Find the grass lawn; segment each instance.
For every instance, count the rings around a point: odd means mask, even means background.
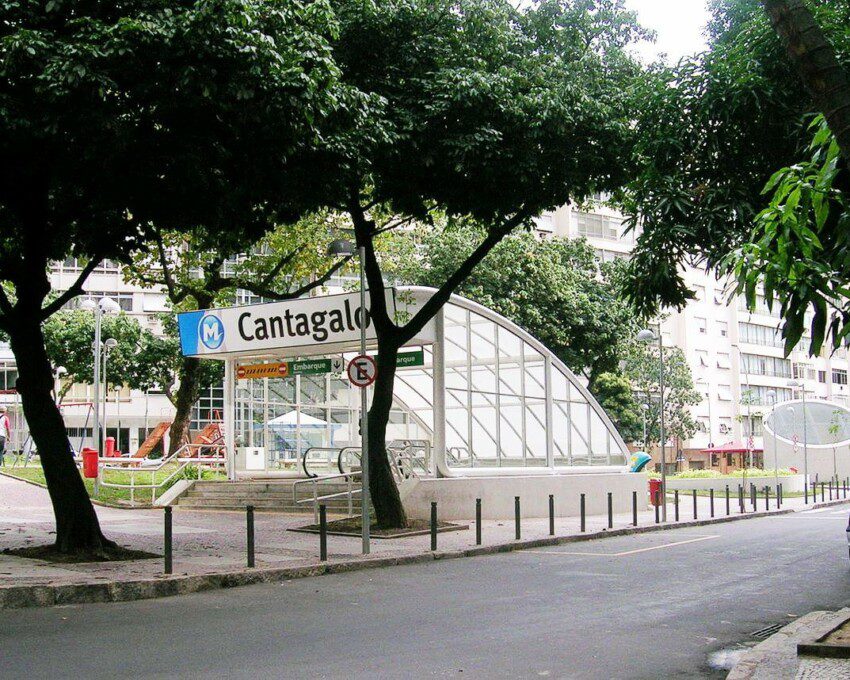
[[[101,485],[97,495],[94,494],[94,479],[83,479],[89,496],[105,503],[123,506],[129,505],[131,498],[131,491],[127,488],[115,488]],[[45,485],[45,479],[40,464],[31,462],[27,467],[18,466],[13,468],[8,465],[0,469],[0,472],[32,482]],[[169,463],[159,470],[141,471],[135,474],[135,484],[147,485],[153,483],[161,483],[177,470],[178,463]],[[103,474],[103,482],[119,484],[130,484],[133,472],[106,470]],[[134,496],[136,505],[149,505],[151,501],[151,489],[136,489]],[[203,479],[223,479],[227,477],[224,473],[210,470],[203,470]],[[164,492],[165,488],[159,488],[156,492],[158,497]],[[190,474],[194,472],[194,468],[187,468]],[[179,474],[171,483],[175,482],[180,478]]]

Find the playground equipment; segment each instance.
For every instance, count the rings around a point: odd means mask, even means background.
[[[150,454],[162,441],[166,433],[170,428],[172,424],[170,421],[164,421],[159,423],[148,435],[137,451],[130,457],[135,458],[147,458]]]

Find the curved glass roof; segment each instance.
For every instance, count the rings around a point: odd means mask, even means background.
[[[843,406],[829,402],[807,400],[804,405],[801,399],[777,405],[765,419],[765,428],[783,440],[803,442],[804,438],[809,446],[830,446],[850,442],[850,410]]]
[[[438,363],[442,360],[445,389],[445,461],[435,452],[436,470],[452,475],[507,468],[561,469],[594,466],[624,466],[629,455],[627,447],[608,417],[580,381],[552,352],[516,325],[491,310],[454,295],[443,309],[442,335],[433,319],[423,333],[436,343],[423,345],[424,364],[397,369],[394,403],[387,434],[388,440],[428,440],[434,447],[434,375],[435,347]],[[237,382],[235,432],[242,444],[266,446],[273,461],[284,467],[309,447],[341,447],[359,444],[359,391],[343,377],[333,374]],[[397,290],[397,297],[409,314],[435,293],[433,289],[408,287]]]

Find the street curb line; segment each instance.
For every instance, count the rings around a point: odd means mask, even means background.
[[[331,561],[324,563],[294,567],[246,569],[195,575],[165,576],[135,580],[76,584],[20,586],[0,586],[0,610],[7,609],[90,603],[121,602],[159,598],[262,583],[276,583],[295,579],[394,566],[426,563],[431,561],[499,554],[614,537],[717,524],[797,513],[796,509],[780,509],[681,522],[614,529],[574,535],[537,538],[492,545],[388,557],[371,557],[363,560]],[[825,502],[825,507],[850,501]]]

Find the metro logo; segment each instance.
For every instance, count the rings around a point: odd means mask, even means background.
[[[219,348],[223,343],[225,334],[223,325],[220,319],[212,315],[205,315],[202,319],[199,325],[199,336],[202,344],[209,349],[214,350]]]

